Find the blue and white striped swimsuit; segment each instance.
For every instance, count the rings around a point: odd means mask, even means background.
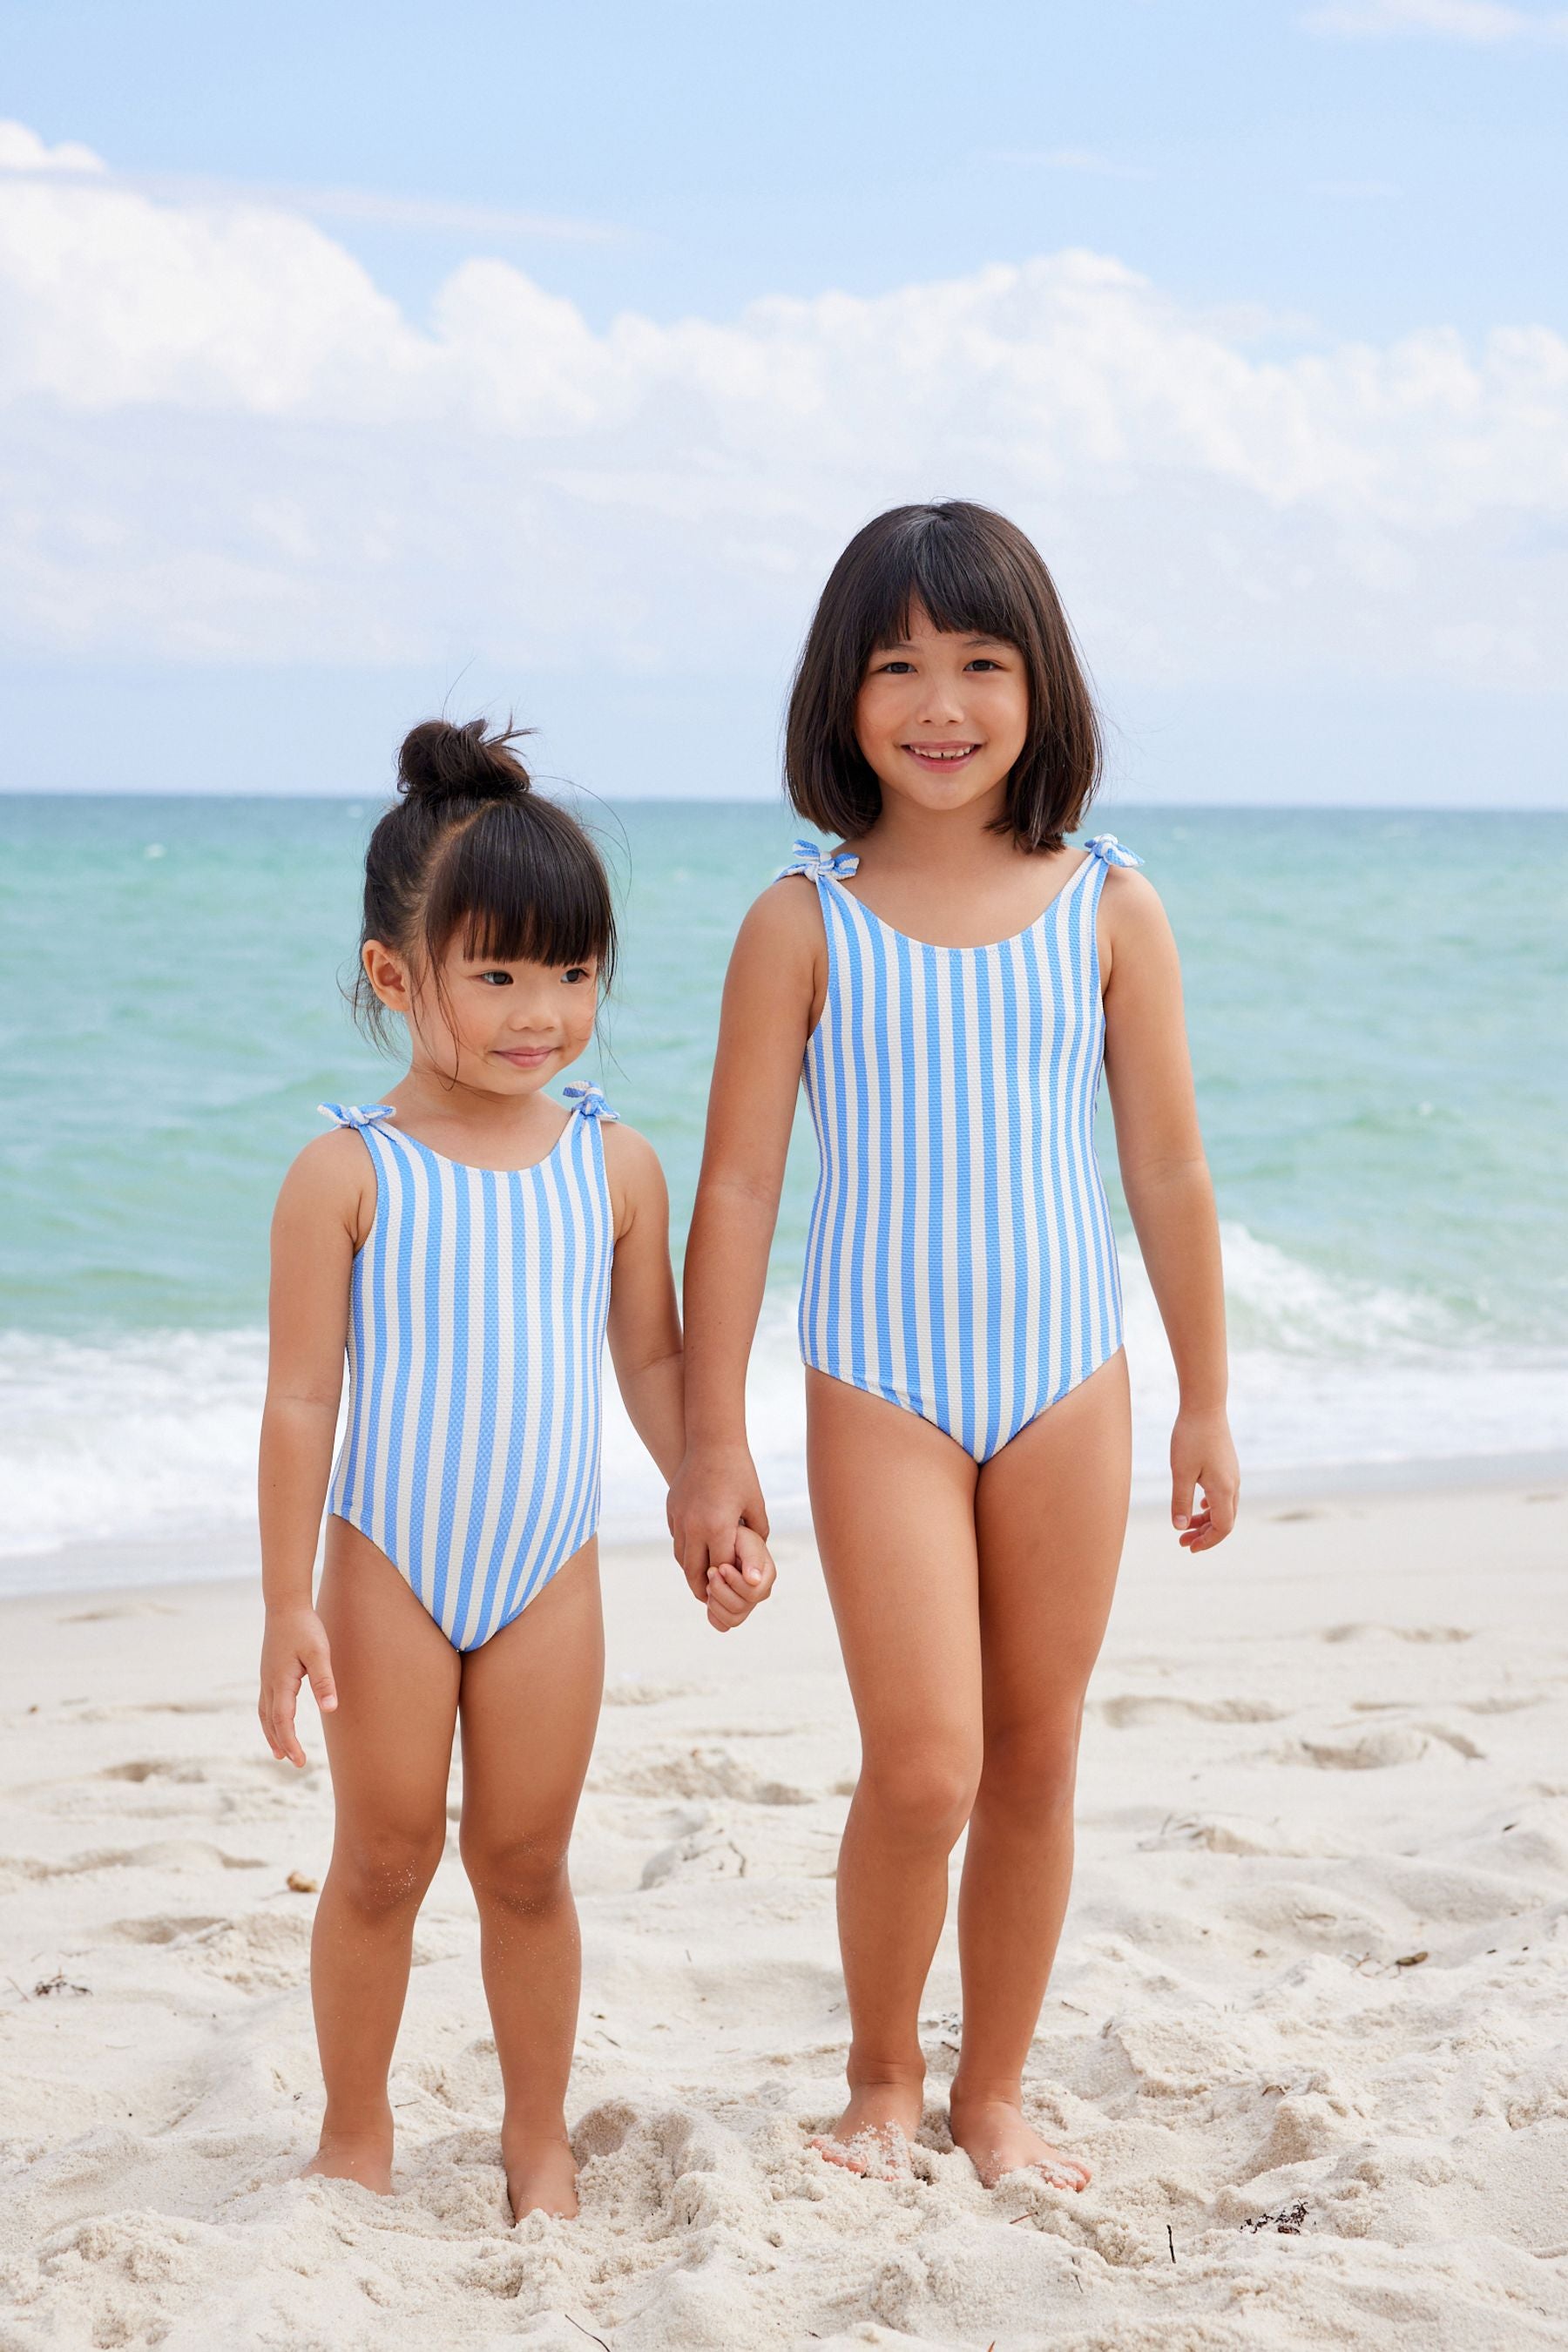
[[[564,1087],[576,1108],[555,1148],[534,1166],[499,1172],[449,1160],[391,1125],[392,1108],[321,1105],[325,1116],[361,1133],[374,1167],[378,1199],[371,1232],[353,1262],[348,1350],[350,1390],[346,1427],[328,1507],[379,1547],[458,1650],[474,1650],[510,1622],[596,1529],[599,1497],[602,1349],[609,1297],[615,1226],[598,1122],[615,1117],[596,1086]]]
[[[1037,921],[1012,939],[971,949],[931,946],[895,930],[842,887],[859,861],[802,840],[784,873],[815,880],[827,938],[828,976],[824,1012],[808,1042],[804,1076],[822,1160],[807,1238],[798,1333],[805,1364],[931,1420],[983,1464],[1117,1350],[1122,1339],[1119,1262],[1092,1133],[1105,1033],[1095,927],[1107,868],[1142,863],[1110,836],[1101,835]]]

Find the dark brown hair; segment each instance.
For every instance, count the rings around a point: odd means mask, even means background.
[[[1065,613],[1046,564],[1027,537],[1005,518],[980,505],[956,500],[893,509],[877,517],[852,539],[828,576],[801,653],[788,706],[784,760],[787,797],[801,816],[838,838],[863,835],[881,810],[881,788],[857,740],[855,706],[872,653],[906,638],[913,608],[921,608],[939,631],[991,635],[1014,646],[1024,660],[1031,715],[1025,746],[1008,778],[1005,813],[995,824],[1029,850],[1055,850],[1080,823],[1100,777],[1101,740],[1097,715]]]
[[[566,965],[597,960],[602,988],[609,986],[617,947],[609,881],[598,851],[584,828],[563,807],[532,793],[529,772],[510,747],[525,731],[510,725],[491,734],[478,718],[460,727],[437,719],[417,724],[403,740],[397,760],[398,799],[376,824],[366,851],[361,946],[374,939],[436,974],[438,993],[440,961],[458,934],[468,957]],[[362,964],[352,992],[356,1018],[379,1041],[386,1035],[384,1009],[372,989]]]

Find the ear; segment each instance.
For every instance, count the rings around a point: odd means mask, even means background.
[[[392,950],[377,940],[366,940],[362,949],[362,964],[370,985],[379,1001],[390,1010],[406,1016],[412,1010],[412,992],[409,972],[404,961]]]

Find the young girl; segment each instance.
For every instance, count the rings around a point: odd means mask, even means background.
[[[302,1766],[294,1703],[307,1677],[321,1709],[337,1811],[333,1855],[317,1910],[310,1973],[327,2104],[314,2170],[389,2191],[394,2142],[387,2075],[407,1984],[414,1917],[443,1852],[453,1726],[460,1716],[464,1769],[459,1849],[480,1909],[482,1966],[506,2099],[501,2147],[512,2211],[575,2212],[574,2166],[563,2112],[579,2000],[579,1938],[565,1857],[601,1703],[603,1639],[595,1538],[599,1487],[600,1354],[605,1330],[628,1415],[667,1475],[682,1455],[681,1343],[668,1251],[666,1192],[656,1156],[588,1084],[565,1087],[566,1109],[542,1090],[586,1050],[616,950],[610,889],[593,843],[566,812],[534,796],[510,741],[475,723],[417,726],[401,748],[400,800],[378,823],[367,851],[359,1003],[374,1025],[390,1011],[406,1023],[411,1066],[384,1105],[325,1108],[337,1129],[306,1147],[284,1181],[274,1222],[270,1370],[261,1442],[260,1505],[266,1612],[259,1713],[272,1752]],[[747,1532],[732,1558],[693,1585],[720,1631],[739,1622],[773,1583],[762,1540]],[[321,1593],[312,1608],[312,1577],[347,1345],[348,1425],[331,1479]]]
[[[1080,2189],[1089,2170],[1026,2121],[1021,2082],[1068,1895],[1075,1768],[1085,1689],[1105,1628],[1128,1513],[1131,1423],[1115,1246],[1093,1149],[1094,1104],[1104,1057],[1125,1194],[1181,1377],[1172,1455],[1173,1523],[1188,1550],[1207,1550],[1232,1528],[1238,1480],[1227,1423],[1221,1268],[1214,1203],[1195,1118],[1174,947],[1156,895],[1110,835],[1068,848],[1099,779],[1099,730],[1065,617],[1038,552],[1000,516],[958,502],[889,511],[854,539],[828,579],[795,676],[785,744],[788,793],[798,814],[848,845],[827,855],[808,840],[743,922],[727,980],[703,1169],[687,1258],[687,1455],[671,1496],[671,1530],[689,1577],[731,1557],[739,1528],[768,1527],[744,1427],[744,1371],[763,1289],[796,1088],[803,1076],[822,1153],[800,1305],[813,1513],[861,1732],[862,1767],[842,1846],[837,1892],[851,2024],[847,2105],[821,2151],[855,2169],[901,2168],[924,2111],[920,2000],[946,1911],[948,1853],[968,1824],[958,1916],[964,2023],[949,2108],[952,2135],[988,2185],[1019,2167]]]

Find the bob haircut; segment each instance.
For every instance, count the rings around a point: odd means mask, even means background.
[[[455,938],[468,958],[562,966],[597,961],[601,991],[613,978],[617,941],[613,900],[603,861],[586,831],[567,810],[531,793],[529,772],[511,748],[522,731],[510,726],[490,735],[480,719],[460,726],[432,719],[413,728],[399,749],[397,800],[378,821],[366,851],[361,947],[375,939],[431,976],[445,1013],[441,962]],[[362,962],[352,992],[355,1017],[376,1042],[387,1042],[386,1013],[371,988]]]
[[[1068,621],[1047,566],[1027,536],[1002,515],[976,504],[955,500],[891,509],[853,537],[829,574],[809,629],[793,682],[786,722],[784,764],[787,796],[799,815],[839,839],[863,835],[881,810],[881,788],[856,738],[856,707],[868,664],[877,649],[902,642],[918,607],[941,632],[985,635],[1011,645],[1022,657],[1027,680],[1030,718],[1026,744],[1008,778],[1004,813],[993,824],[1030,852],[1057,850],[1081,822],[1100,780],[1102,754],[1100,724]]]

